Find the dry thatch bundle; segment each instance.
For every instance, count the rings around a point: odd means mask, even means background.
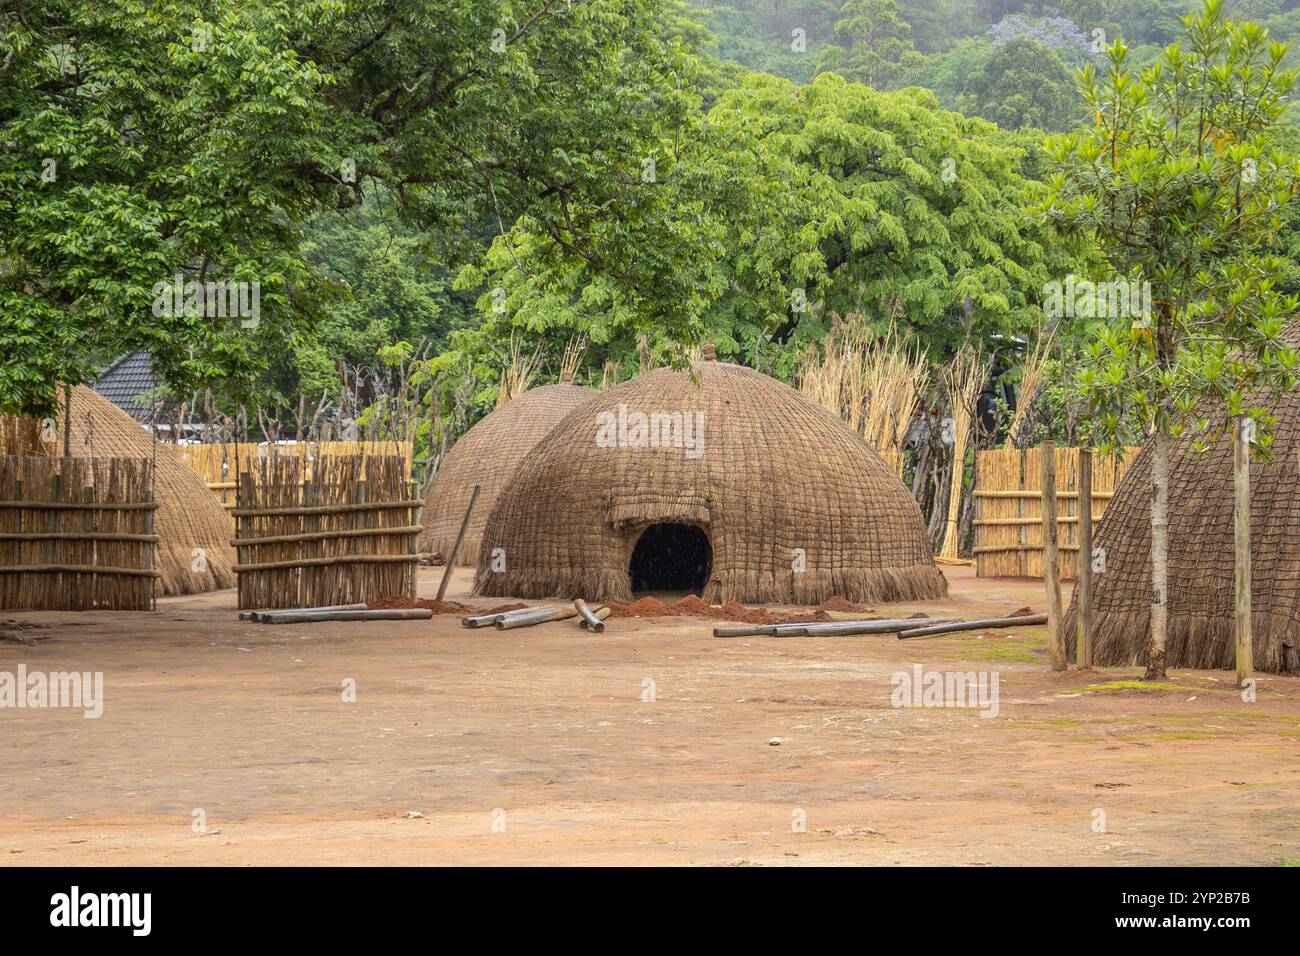
[[[958,528],[965,474],[965,459],[977,410],[978,399],[990,373],[991,361],[981,358],[977,350],[963,347],[949,367],[943,370],[941,378],[953,413],[948,434],[952,445],[952,462],[945,533],[940,556],[947,559],[956,559],[958,555]]]
[[[476,589],[484,595],[560,596],[609,601],[630,601],[634,590],[692,590],[711,602],[816,603],[837,595],[856,601],[910,600],[943,596],[947,583],[932,561],[926,529],[915,501],[877,453],[845,424],[790,387],[752,369],[705,360],[686,370],[660,369],[595,395],[570,413],[526,458],[492,511],[480,547]]]
[[[480,485],[480,494],[456,563],[472,565],[478,561],[479,540],[494,502],[524,457],[567,413],[593,393],[588,389],[568,384],[535,387],[484,417],[464,434],[446,455],[426,496],[420,519],[425,531],[420,538],[420,550],[449,556],[475,485]]]
[[[85,386],[72,389],[70,452],[72,457],[130,457],[156,459],[156,533],[161,537],[156,550],[163,594],[190,594],[235,586],[230,521],[223,508],[198,475],[181,461],[170,446],[155,443],[153,437],[126,413]],[[58,441],[34,447],[27,442],[26,451],[48,455],[61,455],[66,414],[57,420]],[[31,433],[31,429],[12,421],[6,425],[6,436],[22,432]],[[202,549],[202,555],[195,555],[195,549]]]
[[[1189,437],[1171,444],[1170,455],[1167,666],[1226,670],[1235,666],[1234,549],[1232,435],[1222,435],[1205,454],[1197,454]],[[1293,549],[1300,532],[1300,475],[1296,472],[1300,446],[1300,391],[1266,403],[1275,419],[1270,461],[1251,463],[1251,525],[1253,665],[1257,671],[1280,672],[1300,668],[1300,568]],[[1096,665],[1145,665],[1151,611],[1151,445],[1141,451],[1115,491],[1093,542],[1104,558],[1104,570],[1093,577],[1093,654]],[[1077,638],[1077,597],[1064,618],[1068,652],[1074,654]],[[1300,326],[1293,326],[1289,338],[1293,345],[1300,340]]]
[[[529,353],[524,352],[521,340],[512,338],[510,355],[503,367],[497,397],[496,408],[500,409],[510,401],[526,392],[529,388],[541,365],[542,358],[540,347]]]
[[[802,393],[842,419],[879,452],[897,474],[902,474],[902,449],[928,378],[926,363],[920,351],[892,330],[882,338],[876,340],[860,321],[839,323],[820,348],[813,347],[800,361],[798,377]]]
[[[1045,368],[1050,357],[1053,343],[1053,334],[1048,332],[1039,336],[1033,347],[1022,362],[1020,389],[1016,409],[1008,429],[1006,447],[1011,448],[1018,446],[1029,418],[1029,413],[1043,383]]]

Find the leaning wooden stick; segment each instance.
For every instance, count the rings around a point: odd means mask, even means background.
[[[897,634],[899,640],[969,630],[1003,628],[1025,625],[1025,626],[1047,624],[1048,614],[1038,614],[1025,616],[972,621],[963,621],[945,624],[940,624],[903,631]]]
[[[446,558],[446,564],[444,572],[437,594],[437,600],[442,601],[446,593],[450,578],[454,568],[457,555],[467,531],[473,510],[480,492],[480,486],[476,484],[473,488],[467,508],[456,539],[450,553]]]

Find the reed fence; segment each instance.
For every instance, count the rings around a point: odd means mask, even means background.
[[[369,441],[296,442],[291,444],[275,445],[263,443],[218,443],[179,445],[174,446],[177,453],[201,478],[228,511],[235,510],[237,496],[236,467],[238,462],[241,469],[253,462],[271,457],[298,457],[304,459],[303,480],[311,480],[314,473],[314,463],[322,457],[388,456],[397,455],[404,459],[408,475],[412,469],[413,443],[409,441],[376,440]]]
[[[975,497],[976,501],[974,553],[977,577],[1015,576],[1044,577],[1042,526],[1042,505],[1041,448],[1033,447],[976,451]],[[1056,447],[1056,510],[1059,531],[1061,574],[1063,580],[1077,577],[1079,502],[1079,449]],[[1099,522],[1122,476],[1135,458],[1138,448],[1125,448],[1114,456],[1093,455],[1092,488],[1094,525]]]
[[[151,610],[155,608],[156,556],[154,481],[151,460],[128,458],[76,458],[0,455],[0,608],[32,610]]]
[[[269,455],[241,462],[236,508],[236,537],[239,608],[244,609],[297,608],[373,602],[396,596],[415,597],[421,503],[410,480],[409,461],[401,455],[331,456]]]

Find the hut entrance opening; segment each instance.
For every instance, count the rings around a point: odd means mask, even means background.
[[[633,550],[628,569],[632,592],[663,591],[701,593],[709,580],[713,559],[711,543],[705,530],[698,525],[666,522],[649,525],[644,529]]]

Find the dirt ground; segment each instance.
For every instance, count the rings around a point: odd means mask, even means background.
[[[0,671],[103,671],[105,711],[97,721],[69,709],[0,709],[0,864],[807,864],[1300,864],[1300,678],[1262,676],[1257,702],[1244,704],[1228,672],[1177,671],[1159,688],[1128,686],[1137,670],[1053,674],[1047,666],[1043,627],[900,641],[891,636],[713,639],[710,620],[617,620],[599,637],[566,622],[507,632],[462,629],[454,616],[428,621],[270,626],[237,621],[233,592],[164,600],[158,613],[0,613]],[[998,716],[984,719],[976,709],[894,708],[891,676],[917,662],[928,670],[997,672],[1000,690]],[[975,579],[970,569],[949,567],[952,596],[945,602],[883,606],[877,612],[1000,616],[1025,605],[1044,609],[1041,582]],[[449,597],[468,601],[469,571],[460,571]],[[420,594],[432,597],[440,569],[424,569]],[[356,702],[343,701],[346,680],[355,680]]]

